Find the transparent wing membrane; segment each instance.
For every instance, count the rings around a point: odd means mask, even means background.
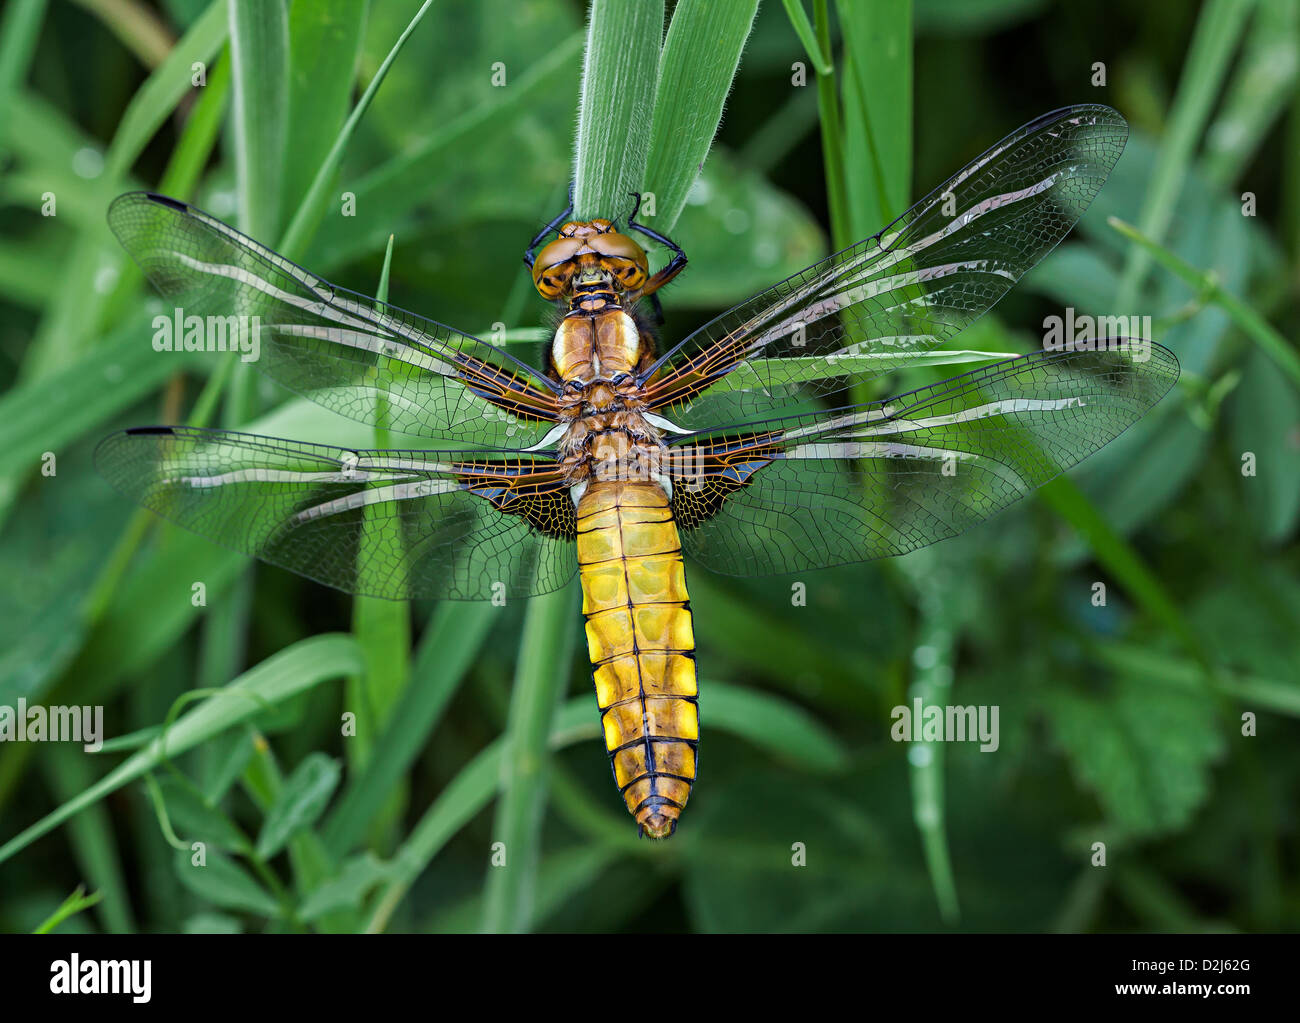
[[[218,430],[154,427],[123,431],[104,439],[96,453],[97,467],[116,489],[158,514],[220,544],[349,593],[393,599],[524,597],[564,586],[576,571],[573,505],[559,465],[547,459],[471,451],[349,450]]]
[[[685,429],[703,429],[730,421],[778,414],[790,402],[827,395],[906,363],[909,356],[945,343],[988,310],[1063,239],[1090,205],[1124,148],[1128,126],[1118,113],[1102,105],[1069,107],[1040,117],[995,145],[874,237],[835,254],[718,317],[666,353],[645,375],[647,401]]]
[[[672,447],[673,505],[686,550],[709,568],[731,575],[781,574],[897,555],[961,533],[1044,484],[1112,440],[1149,410],[1178,379],[1178,361],[1166,348],[1147,342],[1117,341],[1109,350],[1046,352],[1005,361],[911,393],[878,402],[713,431],[679,439]]]
[[[186,316],[243,317],[246,329],[258,328],[258,366],[284,386],[350,418],[373,424],[383,415],[392,429],[420,436],[454,438],[457,444],[526,446],[539,440],[556,419],[555,388],[544,376],[495,347],[453,329],[328,283],[192,206],[152,193],[136,192],[120,196],[109,209],[109,226],[162,295]]]

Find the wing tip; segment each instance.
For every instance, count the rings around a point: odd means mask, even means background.
[[[140,193],[149,200],[153,202],[173,209],[179,212],[185,213],[189,212],[189,205],[184,202],[159,193],[148,191]]]
[[[168,426],[144,426],[142,427],[133,427],[125,429],[123,433],[128,436],[145,435],[166,435],[171,436],[175,435],[175,428]]]

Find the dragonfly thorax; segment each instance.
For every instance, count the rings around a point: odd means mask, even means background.
[[[599,380],[610,381],[638,370],[642,358],[653,350],[632,316],[617,304],[594,313],[578,310],[572,311],[560,322],[553,341],[551,355],[556,374],[562,381],[589,384]]]

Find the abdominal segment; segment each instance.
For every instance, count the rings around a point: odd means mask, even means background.
[[[658,839],[672,834],[695,777],[698,734],[697,690],[692,623],[678,534],[664,490],[654,482],[592,481],[577,507],[577,548],[583,591],[587,638],[606,745],[617,784],[642,833]]]

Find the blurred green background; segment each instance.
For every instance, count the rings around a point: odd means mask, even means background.
[[[1178,354],[1184,378],[1148,418],[1068,477],[966,536],[897,561],[808,574],[806,607],[791,607],[791,579],[726,579],[688,565],[702,685],[701,775],[676,838],[640,842],[610,780],[574,602],[556,632],[534,608],[362,602],[232,554],[129,508],[92,470],[94,444],[115,427],[187,420],[198,404],[214,424],[311,441],[357,436],[357,428],[242,371],[227,380],[203,357],[159,356],[149,345],[153,298],[104,225],[108,201],[128,188],[158,187],[250,231],[333,281],[373,294],[392,233],[391,302],[483,337],[502,324],[522,357],[550,320],[519,259],[529,236],[562,205],[571,170],[587,8],[566,0],[437,0],[406,42],[346,146],[318,214],[290,226],[349,113],[420,5],[295,0],[283,27],[240,20],[233,74],[225,0],[9,2],[0,33],[0,704],[103,704],[108,735],[131,737],[93,757],[70,745],[0,745],[0,930],[37,929],[80,884],[101,899],[53,925],[64,931],[457,930],[1294,930],[1300,927],[1300,549],[1300,396],[1293,343],[1300,315],[1300,6],[1293,0],[1068,4],[1031,0],[921,0],[893,5],[810,3],[837,72],[821,84],[785,4],[767,0],[754,21],[715,145],[674,232],[692,264],[664,295],[668,341],[831,250],[874,231],[989,145],[1036,115],[1071,102],[1108,102],[1129,119],[1133,137],[1080,229],[954,347],[1033,352],[1043,319],[1062,309],[1152,315],[1156,338]],[[1000,706],[1000,749],[893,743],[890,710],[920,692],[943,702]],[[241,680],[258,698],[227,698],[186,752],[110,778],[159,728],[183,693]],[[829,197],[821,125],[837,92],[835,137],[847,195]],[[547,674],[564,682],[561,710],[511,698]],[[900,391],[967,367],[897,372],[887,383]],[[1125,220],[1161,246],[1153,260],[1107,222]],[[67,818],[32,840],[15,836],[53,812]],[[345,711],[362,722],[356,738],[339,735]],[[207,867],[191,867],[193,841],[207,843]]]

